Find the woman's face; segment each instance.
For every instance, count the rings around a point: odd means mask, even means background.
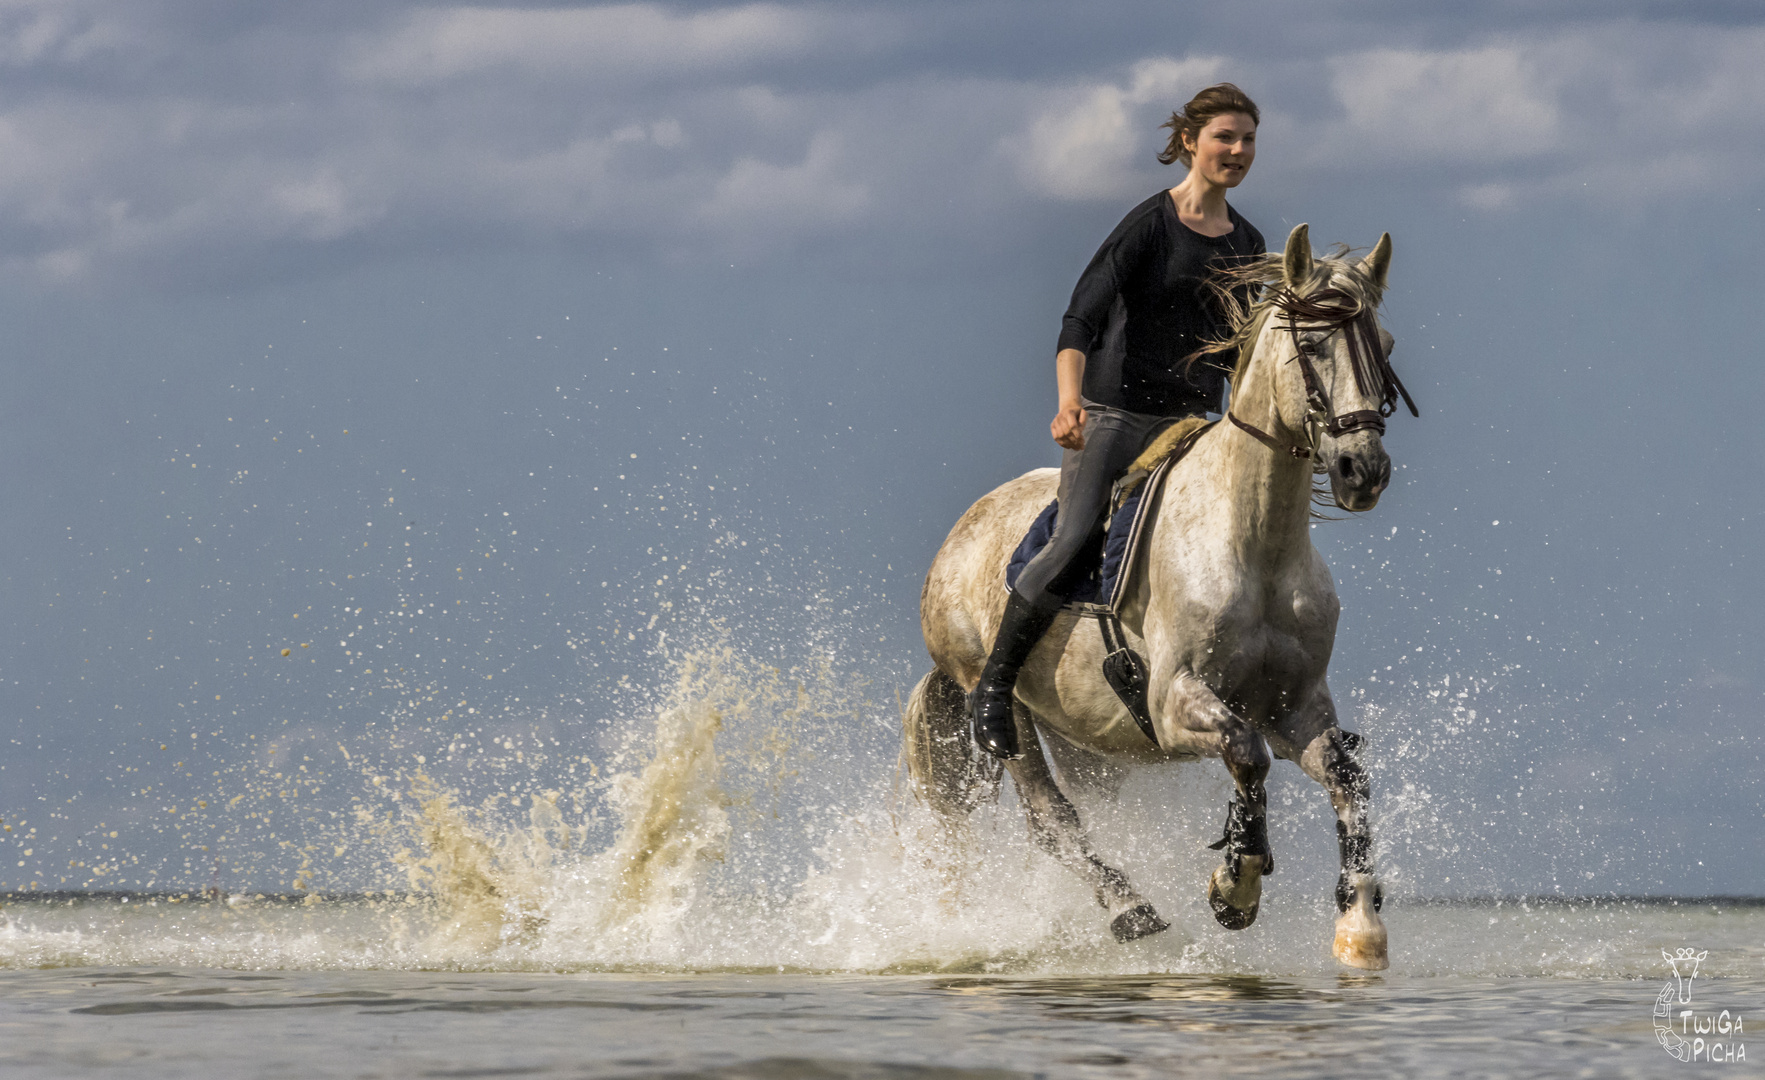
[[[1211,118],[1189,146],[1193,157],[1192,169],[1211,185],[1230,188],[1237,186],[1247,172],[1255,157],[1256,122],[1244,113],[1226,113]]]

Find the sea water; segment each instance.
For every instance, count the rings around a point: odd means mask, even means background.
[[[355,796],[315,782],[301,790],[279,763],[227,774],[199,821],[210,847],[303,853],[284,888],[17,890],[0,898],[0,1066],[7,1076],[545,1076],[906,1077],[1239,1075],[1664,1076],[1686,1069],[1755,1070],[1764,1050],[1745,1042],[1765,1003],[1765,907],[1743,901],[1423,898],[1400,864],[1387,866],[1391,970],[1376,974],[1346,970],[1330,958],[1334,848],[1328,805],[1309,783],[1281,773],[1270,782],[1278,866],[1255,926],[1233,933],[1215,925],[1203,896],[1227,788],[1216,762],[1133,774],[1113,790],[1078,794],[1097,845],[1173,923],[1169,932],[1119,945],[1086,889],[1031,842],[1010,791],[955,830],[933,817],[886,763],[836,752],[855,683],[826,672],[782,671],[714,649],[682,656],[674,688],[596,760],[442,713],[425,754],[403,736],[397,761],[339,750],[355,771]],[[1373,769],[1388,785],[1379,826],[1448,835],[1392,758]]]
[[[1746,1076],[1765,1050],[1745,1042],[1765,1013],[1765,982],[1759,979],[1765,908],[1712,905],[1396,905],[1387,912],[1395,947],[1391,972],[1373,975],[1298,963],[1295,970],[1230,970],[1161,941],[1020,963],[1017,971],[914,974],[739,969],[621,971],[590,963],[472,964],[399,952],[384,935],[423,920],[422,904],[406,905],[397,920],[375,901],[228,904],[105,901],[11,903],[4,942],[11,969],[0,973],[0,1068],[7,1076],[252,1077],[690,1076],[776,1078],[1240,1075],[1563,1076],[1668,1076],[1705,1068]],[[1673,1004],[1667,1027],[1695,1058],[1670,1057],[1651,1012],[1671,980],[1660,949],[1691,941],[1706,955],[1686,1006]],[[1316,941],[1292,941],[1295,955],[1313,950]]]

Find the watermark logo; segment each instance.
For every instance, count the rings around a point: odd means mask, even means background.
[[[1740,1040],[1744,1027],[1742,1017],[1723,1010],[1718,1013],[1704,1013],[1692,1008],[1692,987],[1699,965],[1707,956],[1707,951],[1697,952],[1687,947],[1670,953],[1663,948],[1662,954],[1674,974],[1658,995],[1653,1016],[1654,1028],[1658,1041],[1671,1056],[1682,1062],[1702,1061],[1719,1063],[1742,1062],[1746,1061],[1744,1044]]]

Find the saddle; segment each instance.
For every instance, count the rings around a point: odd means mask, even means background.
[[[1100,530],[1102,542],[1092,547],[1087,566],[1073,568],[1064,578],[1074,582],[1066,598],[1066,610],[1097,618],[1105,646],[1103,675],[1147,737],[1157,744],[1146,700],[1147,667],[1143,659],[1128,647],[1118,617],[1149,536],[1151,515],[1169,472],[1215,422],[1189,417],[1166,429],[1145,450],[1113,488],[1106,528]],[[1023,569],[1051,540],[1058,517],[1058,503],[1055,499],[1034,520],[1005,569],[1004,586],[1012,589]]]

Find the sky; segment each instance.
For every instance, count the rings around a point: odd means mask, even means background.
[[[443,744],[550,747],[524,784],[573,755],[606,764],[691,651],[717,642],[791,670],[823,663],[872,702],[851,715],[852,771],[893,768],[894,702],[929,665],[916,633],[919,581],[944,534],[970,501],[1025,469],[1054,464],[1052,351],[1068,292],[1092,251],[1128,208],[1182,175],[1155,162],[1167,113],[1211,81],[1234,80],[1262,105],[1258,162],[1232,201],[1275,244],[1302,221],[1318,245],[1395,240],[1384,320],[1423,416],[1391,423],[1396,483],[1374,512],[1315,530],[1344,599],[1332,683],[1348,724],[1369,734],[1390,862],[1410,893],[1765,893],[1759,841],[1765,590],[1757,565],[1761,374],[1755,313],[1765,277],[1765,16],[1752,3],[1247,3],[441,4],[171,0],[0,0],[0,446],[3,450],[0,599],[0,888],[284,886],[303,858],[286,838],[374,803],[376,783]],[[241,832],[220,808],[243,791],[279,800],[279,839]]]

